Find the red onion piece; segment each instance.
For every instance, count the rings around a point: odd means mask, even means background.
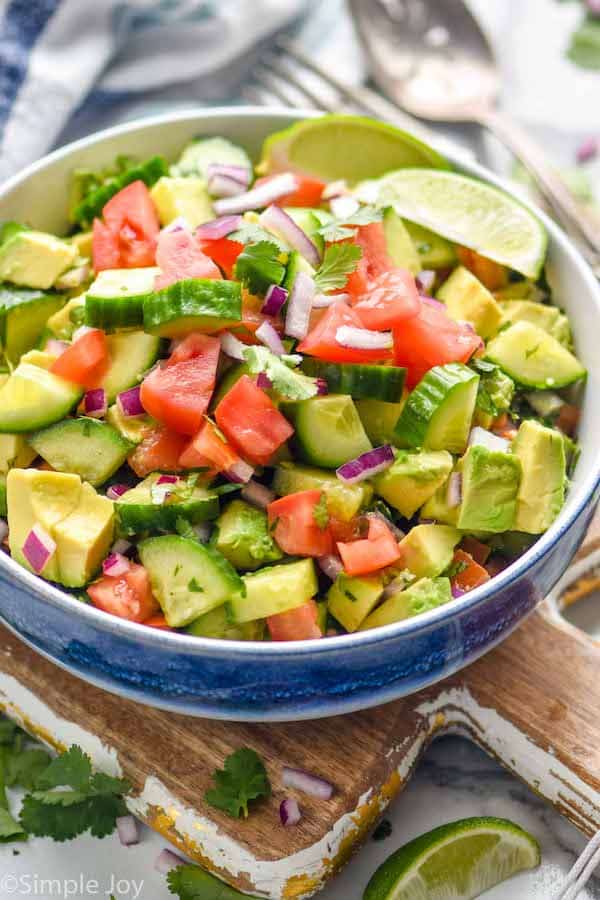
[[[280,803],[280,820],[283,825],[288,827],[298,824],[302,817],[301,811],[297,802],[294,798],[287,797]]]
[[[250,170],[245,166],[230,164],[210,163],[207,167],[206,175],[208,180],[214,176],[223,176],[235,180],[246,188],[250,180]]]
[[[416,277],[416,283],[420,294],[428,294],[433,287],[436,277],[436,272],[433,270],[421,270]]]
[[[335,581],[338,576],[343,570],[343,564],[340,558],[334,554],[329,554],[317,558],[317,563],[323,572],[331,581]]]
[[[45,347],[45,352],[57,357],[61,355],[71,345],[66,341],[59,340],[57,339],[51,338],[47,340]]]
[[[116,818],[116,825],[119,838],[121,845],[126,846],[131,846],[139,843],[139,830],[137,820],[131,815],[127,815]]]
[[[282,782],[286,787],[290,787],[298,790],[303,793],[326,800],[330,800],[333,795],[335,789],[331,783],[320,777],[300,769],[284,766],[282,770]]]
[[[383,350],[390,349],[393,345],[393,338],[391,332],[383,332],[373,331],[352,326],[342,326],[337,329],[335,338],[337,343],[342,346],[355,349],[372,350]]]
[[[130,562],[126,557],[119,553],[111,552],[102,563],[103,574],[115,577],[125,574],[130,568]]]
[[[121,412],[124,417],[132,417],[144,415],[145,411],[141,403],[140,394],[140,386],[138,385],[117,395],[117,404]]]
[[[218,216],[231,215],[264,208],[278,199],[294,192],[297,188],[297,178],[291,173],[283,173],[248,191],[235,197],[225,198],[215,201],[213,208]]]
[[[265,486],[252,479],[241,489],[240,494],[244,500],[260,509],[266,509],[268,505],[274,501],[276,496],[274,492]]]
[[[313,280],[307,273],[300,271],[296,276],[287,307],[285,323],[285,333],[300,340],[304,338],[308,332],[313,299],[315,291],[315,285]]]
[[[49,534],[38,524],[35,524],[28,534],[23,546],[22,551],[23,555],[34,571],[39,574],[56,551],[56,544]]]
[[[460,505],[462,501],[462,476],[460,472],[452,472],[449,478],[448,483],[446,497],[446,503],[449,508],[454,508]]]
[[[577,163],[584,163],[593,159],[597,156],[600,149],[600,140],[596,137],[589,137],[582,142],[577,149],[576,154]],[[599,12],[600,10],[600,3],[599,5]]]
[[[85,415],[96,418],[101,418],[107,413],[107,397],[104,389],[98,388],[86,392],[83,403]]]
[[[201,522],[193,526],[193,530],[198,540],[202,543],[207,543],[210,537],[211,531],[211,526],[209,522]]]
[[[456,584],[451,584],[451,591],[453,598],[457,599],[462,596],[467,592]]]
[[[259,217],[260,224],[273,233],[298,252],[315,268],[319,267],[321,256],[318,249],[302,228],[280,207],[272,204]]]
[[[232,215],[230,216],[223,216],[198,226],[195,231],[196,237],[205,240],[217,240],[225,237],[232,232],[240,228],[243,222],[242,215]]]
[[[269,390],[274,386],[271,380],[265,372],[260,372],[257,377],[256,383],[259,388],[263,390]]]
[[[420,298],[422,302],[433,307],[446,312],[445,304],[437,300],[426,295],[421,295]]]
[[[468,446],[482,446],[492,451],[508,452],[511,442],[479,426],[475,426],[470,432],[468,442]]]
[[[161,474],[156,482],[157,485],[168,484],[175,484],[179,482],[180,478],[176,475],[165,474]]]
[[[220,336],[221,347],[224,353],[231,358],[241,361],[244,361],[244,350],[246,349],[246,345],[229,332],[223,332]]]
[[[393,464],[395,458],[392,445],[383,445],[367,452],[339,467],[336,471],[337,477],[345,483],[352,484],[373,476],[383,471],[388,468]]]
[[[342,196],[333,197],[330,202],[330,210],[334,216],[342,221],[352,216],[359,208],[360,204],[353,196]]]
[[[247,185],[228,175],[224,174],[213,174],[208,178],[207,185],[208,191],[211,196],[222,198],[235,197],[246,192]]]
[[[332,199],[349,193],[349,189],[347,183],[344,179],[340,179],[326,185],[322,193],[321,198],[323,201]]]
[[[254,473],[254,469],[244,461],[240,460],[223,473],[226,478],[232,482],[242,484],[248,483]]]
[[[258,339],[272,351],[275,355],[280,356],[286,353],[286,349],[278,333],[271,323],[265,320],[261,324],[256,330],[255,334]]]
[[[128,485],[122,484],[113,484],[106,490],[106,494],[107,498],[112,500],[116,500],[130,489]]]
[[[111,548],[111,553],[116,553],[124,555],[129,552],[133,545],[131,542],[123,538],[120,538],[116,540]]]
[[[277,316],[288,298],[288,290],[281,286],[273,284],[269,287],[265,296],[265,300],[261,310],[264,315]]]
[[[154,864],[154,869],[162,874],[168,874],[172,869],[181,865],[185,865],[186,861],[180,856],[167,849],[163,849],[157,857]]]
[[[329,391],[328,385],[325,379],[321,377],[317,377],[315,380],[317,388],[317,395],[321,396],[328,395]]]
[[[8,535],[9,531],[8,524],[6,520],[0,518],[0,544],[4,541]]]

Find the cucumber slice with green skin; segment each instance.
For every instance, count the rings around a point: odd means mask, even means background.
[[[215,332],[229,327],[239,322],[242,316],[241,301],[241,285],[235,281],[203,279],[188,279],[176,283],[149,296],[144,302],[144,330],[152,334],[173,338],[184,336],[192,331]]]
[[[396,403],[372,399],[366,400],[356,400],[355,404],[361,420],[370,441],[376,446],[389,443],[396,444],[397,440],[394,430],[406,401],[406,394],[403,399]]]
[[[107,344],[111,361],[110,366],[100,385],[105,390],[108,403],[112,403],[118,394],[134,386],[142,380],[142,376],[153,366],[159,355],[161,338],[139,331],[108,336]]]
[[[558,388],[569,385],[586,377],[586,371],[577,358],[553,337],[537,326],[527,321],[517,321],[487,344],[486,357],[497,364],[507,374],[522,385],[539,389]]]
[[[243,581],[235,570],[214,548],[201,544],[195,540],[177,535],[164,535],[143,540],[138,546],[141,561],[148,571],[154,594],[160,605],[169,626],[177,628],[185,626],[209,611],[223,605],[235,592],[243,592]]]
[[[15,370],[0,390],[0,432],[20,433],[32,431],[54,423],[64,418],[79,401],[84,393],[81,387],[53,374],[45,369],[30,363],[21,363]]]
[[[326,497],[327,506],[330,514],[344,521],[350,521],[361,509],[369,504],[373,495],[373,487],[365,481],[355,484],[346,484],[338,479],[333,473],[320,469],[288,462],[282,462],[275,468],[272,489],[278,496],[282,496],[303,491],[319,489],[323,491]]]
[[[30,446],[56,471],[76,474],[94,486],[104,483],[124,462],[133,445],[109,425],[92,418],[82,417],[66,419],[32,434],[29,439]]]
[[[330,394],[295,403],[282,404],[282,411],[290,420],[295,428],[294,440],[300,458],[309,463],[326,468],[336,468],[370,450],[372,446],[365,431],[352,398],[347,395]]]
[[[8,512],[7,505],[6,480],[6,475],[0,475],[0,516],[6,517]]]
[[[135,487],[123,494],[114,504],[121,533],[128,536],[148,532],[166,531],[171,532],[176,530],[177,520],[183,518],[192,525],[214,519],[219,515],[219,503],[218,496],[202,486],[196,486],[184,480],[165,487],[172,491],[161,504],[154,501],[152,490],[161,476],[160,473],[153,473]]]
[[[177,163],[170,167],[170,174],[176,176],[200,176],[206,178],[208,166],[213,163],[242,166],[252,173],[252,164],[246,152],[240,147],[221,137],[205,138],[198,138],[185,147]]]
[[[72,215],[72,220],[77,223],[90,225],[94,218],[100,216],[104,207],[109,200],[123,188],[135,181],[142,180],[149,188],[161,177],[168,174],[168,168],[165,158],[157,155],[143,162],[133,166],[115,177],[110,179],[104,184],[92,191],[75,206]]]
[[[409,396],[395,428],[395,434],[399,445],[407,447],[423,447],[433,450],[447,450],[453,453],[462,453],[466,446],[474,412],[479,381],[479,376],[471,369],[460,363],[450,363],[443,366],[437,366],[429,370]]]
[[[143,301],[154,293],[154,281],[161,270],[155,266],[146,268],[118,269],[101,271],[87,292],[85,302],[85,322],[88,326],[100,328],[108,333],[123,329],[138,328],[143,325]]]
[[[404,219],[403,222],[420,258],[420,265],[422,270],[432,269],[436,270],[452,267],[457,261],[456,252],[452,243],[440,235],[414,222]]]
[[[215,408],[222,399],[242,376],[250,373],[248,364],[239,362],[231,366],[225,372],[219,381],[211,400],[211,408]]]
[[[238,625],[231,623],[228,618],[226,607],[220,606],[207,613],[195,620],[185,629],[187,633],[197,637],[203,637],[232,640],[264,640],[265,622],[258,620]]]
[[[309,376],[322,378],[326,381],[329,391],[333,393],[348,394],[354,399],[375,399],[395,403],[401,399],[406,375],[406,368],[391,366],[334,363],[308,357],[302,361],[302,370]]]
[[[65,297],[54,293],[48,293],[38,290],[13,287],[9,285],[0,285],[0,344],[8,361],[13,364],[17,363],[22,354],[36,346],[49,318],[65,305]]]
[[[282,284],[291,294],[297,276],[300,272],[304,272],[312,278],[315,274],[315,270],[311,265],[299,252],[294,250],[290,252],[285,274]]]
[[[241,579],[245,590],[241,590],[229,599],[227,608],[230,621],[236,624],[241,624],[281,613],[302,605],[318,593],[318,586],[313,559],[303,559],[296,562],[265,567],[257,572],[248,574]]]

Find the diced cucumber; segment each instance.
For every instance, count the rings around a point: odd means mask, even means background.
[[[433,496],[441,484],[445,483],[453,467],[453,458],[446,450],[412,452],[401,450],[396,453],[395,462],[385,471],[375,477],[375,490],[388,503],[400,512],[402,516],[409,518],[428,500]]]
[[[547,332],[566,347],[571,347],[572,337],[569,320],[557,307],[542,303],[529,300],[512,300],[499,303],[503,316],[503,321],[513,324],[518,321],[527,321]]]
[[[400,401],[396,403],[372,399],[368,400],[356,400],[355,404],[361,420],[368,437],[374,446],[377,446],[388,443],[396,444],[395,428],[409,393],[405,393]]]
[[[85,303],[85,321],[88,326],[101,328],[108,333],[122,329],[139,328],[143,323],[143,301],[154,293],[154,281],[161,270],[155,267],[139,268],[106,270],[99,272],[96,279],[87,291]]]
[[[511,377],[524,386],[542,389],[563,387],[584,378],[587,372],[577,358],[552,336],[537,326],[527,321],[519,321],[497,334],[499,335],[487,344],[486,356],[498,365]]]
[[[108,424],[92,418],[70,418],[33,433],[29,439],[30,446],[56,471],[73,473],[95,486],[102,484],[122,465],[133,446]]]
[[[185,628],[187,633],[197,637],[206,637],[215,639],[238,640],[262,640],[264,636],[265,625],[264,621],[258,620],[238,625],[233,624],[229,621],[225,604],[214,609],[195,620]]]
[[[7,505],[6,480],[6,475],[0,475],[0,516],[6,517],[8,512]]]
[[[114,403],[108,410],[105,418],[108,424],[114,428],[126,439],[135,445],[139,444],[144,438],[146,434],[152,427],[152,420],[147,416],[141,416],[127,417],[123,415],[118,405]]]
[[[228,610],[231,621],[238,624],[260,619],[293,609],[304,604],[318,593],[318,584],[312,558],[263,568],[257,572],[245,575],[242,579],[244,588],[230,598],[228,604]]]
[[[183,336],[193,331],[214,332],[227,328],[241,320],[241,285],[235,281],[203,279],[188,279],[176,283],[147,297],[144,301],[144,330],[152,334],[173,338]]]
[[[393,208],[389,207],[384,211],[383,226],[387,244],[388,254],[395,265],[406,269],[415,275],[424,268],[419,254],[406,225]]]
[[[152,367],[158,358],[160,347],[160,338],[140,331],[128,333],[109,335],[107,339],[107,344],[111,361],[110,366],[100,385],[105,390],[107,397],[107,402],[111,403],[119,393],[135,385],[142,380],[142,376]]]
[[[170,626],[176,628],[185,626],[207,612],[222,605],[232,596],[243,591],[243,581],[230,564],[215,550],[194,540],[176,535],[166,535],[145,539],[138,546],[141,561],[148,571],[154,593]]]
[[[344,521],[349,521],[358,513],[360,509],[368,505],[373,495],[373,489],[369,483],[363,482],[350,485],[340,481],[332,472],[288,462],[283,462],[275,469],[272,488],[278,496],[282,496],[308,490],[320,489],[325,493],[328,510],[331,515]]]
[[[238,570],[254,570],[266,564],[276,562],[284,556],[270,534],[266,512],[236,498],[223,511],[215,524],[214,536],[211,542],[222,555]]]
[[[83,390],[80,386],[67,381],[36,365],[21,362],[0,390],[0,432],[22,433],[34,430],[51,424],[65,417],[81,398]]]
[[[452,243],[441,236],[418,224],[407,220],[403,220],[419,256],[422,270],[433,269],[443,269],[451,267],[456,263],[457,258],[455,249]]]
[[[395,431],[398,444],[411,447],[423,447],[434,450],[447,450],[453,453],[461,453],[465,448],[471,426],[480,377],[470,368],[460,363],[449,363],[429,370],[409,396],[398,421]]]
[[[363,622],[376,606],[384,590],[384,585],[382,577],[378,575],[351,577],[341,573],[328,591],[327,597],[328,609],[331,614],[349,632],[357,631]]]
[[[289,253],[287,265],[282,285],[291,293],[297,276],[299,272],[303,272],[312,277],[315,275],[315,270],[305,258],[297,251],[294,250]]]
[[[402,396],[406,372],[405,368],[392,366],[331,363],[307,356],[302,363],[302,369],[308,376],[323,378],[326,382],[330,393],[348,394],[354,399],[374,399],[398,404]]]
[[[300,457],[306,462],[327,468],[335,468],[371,449],[372,445],[366,434],[351,396],[330,394],[295,403],[284,404],[282,411],[292,422],[295,428],[294,440]]]
[[[0,285],[0,344],[8,361],[13,365],[18,362],[22,354],[34,347],[43,331],[49,318],[65,305],[65,296],[32,289],[13,287],[9,285]]]
[[[242,376],[251,373],[248,364],[239,362],[232,365],[224,373],[218,383],[211,401],[211,407],[215,408],[218,404],[234,385]]]
[[[202,486],[197,486],[183,479],[172,485],[165,485],[165,492],[155,489],[156,483],[161,477],[160,473],[153,473],[133,488],[121,495],[115,503],[115,508],[121,532],[126,535],[141,534],[145,532],[176,531],[178,519],[183,519],[191,524],[195,524],[216,518],[219,513],[219,503],[218,496]]]
[[[451,601],[452,597],[450,581],[447,577],[423,578],[401,591],[396,593],[375,610],[362,624],[361,630],[365,630],[386,625],[419,615]]]
[[[214,163],[242,166],[252,173],[252,164],[245,150],[222,137],[212,137],[210,138],[199,138],[193,141],[185,147],[177,163],[170,167],[170,174],[176,176],[199,176],[206,178],[209,164]]]
[[[88,193],[74,208],[71,215],[73,221],[82,224],[91,224],[94,218],[101,215],[103,208],[110,199],[123,188],[135,181],[142,180],[149,188],[162,176],[167,174],[168,170],[167,163],[163,157],[157,155],[143,162],[135,164],[106,181],[98,187]]]

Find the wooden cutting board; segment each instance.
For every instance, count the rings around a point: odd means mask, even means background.
[[[0,629],[0,708],[50,745],[61,748],[75,742],[89,752],[98,768],[128,776],[135,788],[130,809],[185,853],[239,889],[275,900],[308,897],[319,890],[359,846],[392,798],[404,787],[428,744],[435,736],[455,731],[468,736],[523,780],[587,835],[600,828],[600,648],[595,641],[563,621],[558,606],[547,601],[503,644],[468,669],[419,694],[370,711],[309,723],[265,725],[224,723],[189,718],[136,705],[81,682],[34,653],[5,629]],[[213,772],[234,749],[251,746],[265,759],[274,790],[270,801],[258,806],[247,821],[233,820],[202,801]],[[336,785],[335,796],[328,803],[297,794],[304,817],[295,829],[280,826],[278,807],[286,793],[280,781],[283,763],[318,773]],[[564,597],[568,603],[600,587],[600,574],[583,577]],[[596,519],[578,559],[600,548],[600,520]]]

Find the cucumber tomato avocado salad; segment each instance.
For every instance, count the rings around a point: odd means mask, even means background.
[[[542,227],[528,211],[496,189],[452,172],[439,156],[400,131],[350,118],[326,117],[298,124],[268,140],[257,177],[245,151],[224,138],[197,139],[170,165],[159,155],[143,161],[121,158],[107,171],[74,173],[70,237],[58,237],[9,221],[0,236],[0,331],[4,368],[0,397],[0,499],[4,547],[19,564],[113,615],[153,627],[209,637],[272,640],[313,639],[393,623],[447,603],[491,578],[547,529],[561,510],[576,455],[577,394],[586,373],[573,351],[568,319],[551,301],[542,269],[545,243]],[[348,125],[363,134],[365,152],[354,181],[333,140],[317,154],[313,137]],[[392,141],[395,167],[374,152],[373,181],[359,180],[381,134]]]

